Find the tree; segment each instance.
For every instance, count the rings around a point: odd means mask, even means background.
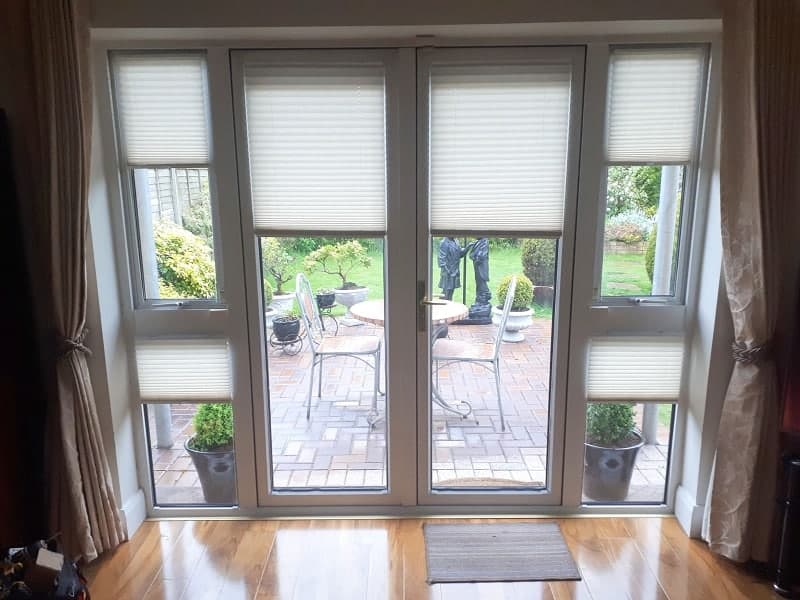
[[[349,289],[361,287],[347,279],[350,273],[357,266],[367,267],[371,266],[371,259],[360,242],[356,240],[352,240],[323,246],[314,251],[305,258],[304,267],[309,271],[319,270],[327,274],[338,276],[342,280],[342,284],[339,289]]]
[[[280,295],[284,294],[283,285],[289,282],[292,278],[292,274],[289,269],[295,258],[285,249],[283,240],[276,238],[261,238],[261,258],[263,271],[270,274],[276,282],[275,294]]]
[[[631,211],[638,211],[650,218],[654,217],[657,211],[660,193],[661,177],[661,166],[613,166],[608,168],[607,195],[607,215],[612,216]]]

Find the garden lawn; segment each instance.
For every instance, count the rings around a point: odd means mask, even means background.
[[[606,253],[604,257],[602,279],[602,296],[631,296],[650,295],[652,285],[645,267],[645,255],[638,253]]]
[[[490,288],[494,301],[496,301],[496,289],[504,276],[522,272],[522,267],[519,248],[492,248],[490,252],[489,262]],[[355,267],[347,279],[367,287],[369,299],[379,299],[384,297],[383,274],[383,252],[373,251],[369,253],[372,262],[369,267]],[[462,285],[466,279],[466,294],[464,298],[463,287],[456,290],[453,300],[470,305],[475,301],[475,285],[472,261],[466,260],[466,274],[462,263]],[[305,272],[315,292],[323,288],[335,288],[341,285],[341,280],[336,276],[318,272]],[[289,270],[292,275],[291,281],[284,286],[285,291],[292,291],[294,287],[294,277],[298,271],[303,271],[303,261],[304,255],[293,253],[294,261]],[[532,307],[537,318],[552,318],[552,308],[534,303]],[[438,291],[439,273],[438,265],[433,265],[433,281],[434,291]],[[334,315],[345,314],[342,306],[334,310]],[[270,282],[274,285],[274,281],[270,277]]]

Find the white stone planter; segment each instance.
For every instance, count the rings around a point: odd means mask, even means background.
[[[353,325],[362,323],[352,318],[352,314],[350,312],[350,307],[358,303],[366,300],[368,296],[368,287],[359,287],[361,288],[345,289],[335,289],[335,301],[340,304],[346,307],[347,311],[345,315],[345,324],[350,324],[346,321],[354,321]]]
[[[280,314],[277,310],[270,306],[265,309],[264,313],[264,317],[265,327],[268,330],[272,329],[272,320]]]
[[[506,322],[505,330],[502,333],[502,340],[506,342],[520,342],[524,340],[524,336],[520,331],[532,325],[532,319],[533,311],[529,309],[524,311],[511,311]],[[492,307],[492,320],[495,325],[499,326],[502,316],[502,310],[496,307]]]
[[[295,292],[284,294],[273,294],[273,298],[271,303],[269,306],[274,309],[280,314],[284,314],[292,310],[295,298]]]

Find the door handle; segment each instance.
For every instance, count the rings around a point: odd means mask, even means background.
[[[446,305],[446,301],[441,301],[431,300],[424,296],[423,297],[420,301],[420,305],[423,306],[427,306]]]

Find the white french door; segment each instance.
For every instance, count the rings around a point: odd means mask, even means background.
[[[232,70],[246,286],[258,503],[263,506],[364,505],[558,505],[561,501],[569,308],[571,298],[584,49],[530,48],[232,51]],[[494,297],[502,276],[525,272],[521,256],[526,247],[546,256],[537,265],[544,278],[536,283],[535,333],[523,343],[493,343],[502,333],[490,322],[449,323],[446,336],[432,325],[424,299],[439,296],[437,253],[443,238],[453,238],[466,246],[489,248],[487,289]],[[275,338],[273,310],[280,291],[294,293],[295,272],[307,274],[313,287],[345,287],[354,279],[379,316],[359,322],[357,310],[344,314],[347,295],[336,290],[336,345],[377,343],[381,350],[365,362],[352,356],[326,358],[307,326],[298,352]],[[469,305],[498,303],[476,293],[481,256],[462,264],[453,307],[461,318],[469,317]],[[493,349],[495,372],[476,364],[440,364],[436,357],[438,336],[453,347]],[[351,272],[339,275],[323,255],[345,251],[357,244]],[[379,390],[374,390],[373,368],[379,368]]]
[[[583,81],[584,48],[461,48],[420,50],[417,65],[418,115],[417,272],[429,299],[437,295],[443,279],[441,244],[453,241],[470,256],[460,277],[467,292],[458,299],[470,305],[469,323],[449,325],[446,338],[430,319],[437,309],[420,306],[426,327],[418,332],[418,495],[420,504],[557,505],[561,503],[568,346]],[[503,299],[496,297],[499,285],[516,275],[519,289],[526,273],[537,280],[533,315],[524,317],[525,334],[516,334],[515,341],[505,341],[498,327]],[[480,322],[488,306],[493,323]],[[523,257],[529,254],[538,258],[527,265]]]

